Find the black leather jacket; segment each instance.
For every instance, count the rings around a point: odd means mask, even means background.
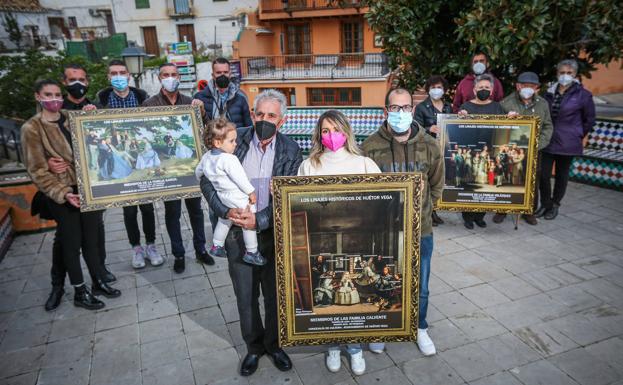
[[[302,152],[298,144],[293,140],[278,132],[275,138],[275,155],[272,173],[273,176],[295,176],[302,161]],[[222,218],[226,218],[229,207],[225,206],[220,200],[211,182],[205,176],[201,176],[200,183],[201,190],[211,210],[211,214],[213,213]],[[237,145],[236,149],[234,153],[242,163],[249,149],[254,133],[253,127],[238,130]],[[273,217],[272,194],[268,206],[264,209],[256,213],[256,228],[260,231],[273,227]]]
[[[430,132],[430,126],[437,124],[437,114],[439,113],[433,105],[431,98],[427,97],[424,101],[420,102],[416,107],[415,111],[414,120],[418,122],[421,126],[425,128],[426,132],[436,138],[436,134]],[[443,107],[441,113],[448,114],[452,114],[452,106],[448,103],[444,101]]]

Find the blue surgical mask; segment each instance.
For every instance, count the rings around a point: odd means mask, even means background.
[[[522,99],[529,99],[534,95],[535,91],[533,88],[527,87],[523,87],[525,88],[521,88],[519,92]]]
[[[574,77],[568,74],[563,74],[559,76],[558,77],[558,81],[561,85],[566,86],[572,83],[574,79]]]
[[[439,100],[444,94],[444,90],[441,88],[431,88],[429,91],[429,96],[434,100]]]
[[[118,91],[122,91],[128,88],[128,78],[125,76],[118,75],[116,76],[111,77],[111,85]]]
[[[400,134],[408,131],[412,122],[413,117],[411,112],[400,111],[394,112],[389,111],[387,121],[393,131]]]

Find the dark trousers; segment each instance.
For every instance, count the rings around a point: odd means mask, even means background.
[[[565,194],[569,178],[569,170],[572,162],[573,156],[552,154],[544,152],[543,151],[541,161],[541,171],[540,184],[539,188],[540,192],[541,205],[546,208],[550,208],[555,204],[560,205],[561,202]],[[555,164],[555,181],[553,195],[551,186],[552,168]]]
[[[58,226],[53,240],[52,254],[51,281],[53,286],[64,286],[67,270],[64,263],[61,242],[61,238]],[[106,252],[105,247],[105,233],[103,217],[103,209],[102,211],[101,220],[98,226],[99,239],[98,242],[98,248],[99,260],[101,268],[104,269],[105,267]],[[90,269],[89,268],[89,273],[93,282],[96,278],[96,272]]]
[[[274,352],[278,350],[277,318],[275,274],[275,257],[273,229],[268,229],[258,234],[259,251],[269,261],[263,266],[256,266],[248,264],[242,261],[242,255],[246,252],[241,229],[233,225],[226,239],[225,246],[228,256],[229,272],[235,293],[240,320],[240,326],[243,339],[247,346],[247,352],[251,354],[261,354],[265,352]],[[260,315],[259,302],[260,288],[264,297],[265,320],[264,325]]]
[[[473,222],[480,219],[480,220],[484,219],[486,213],[472,212],[462,212],[462,217],[465,222]]]
[[[50,200],[48,204],[52,215],[57,223],[57,234],[60,245],[55,249],[60,251],[62,258],[64,268],[69,276],[71,285],[78,285],[84,283],[80,261],[80,256],[81,252],[89,270],[94,278],[102,277],[104,272],[101,265],[99,256],[100,230],[93,231],[92,229],[98,229],[99,224],[102,220],[103,211],[94,211],[81,213],[78,209],[68,204],[58,204]]]
[[[136,206],[129,206],[123,207],[123,211],[124,221],[129,241],[132,247],[139,246],[140,244],[140,232],[138,224],[138,210],[140,209],[142,217],[143,229],[147,245],[155,243],[156,236],[155,233],[155,223],[154,206],[150,202],[149,204],[143,204]]]
[[[184,245],[182,237],[180,221],[182,209],[181,200],[164,201],[165,211],[165,221],[167,230],[171,243],[172,254],[176,257],[184,257],[185,253]],[[206,237],[204,227],[204,217],[201,205],[201,196],[194,198],[189,198],[184,200],[187,209],[191,227],[193,232],[193,242],[194,248],[197,253],[203,253],[205,250]]]

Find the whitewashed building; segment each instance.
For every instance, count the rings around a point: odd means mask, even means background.
[[[112,10],[116,31],[126,33],[128,41],[136,41],[138,46],[143,46],[148,54],[159,56],[163,53],[167,44],[182,41],[191,41],[195,49],[202,53],[210,52],[218,46],[223,54],[228,55],[232,54],[232,44],[246,23],[246,14],[254,11],[257,7],[257,0],[110,0],[112,4]]]
[[[57,10],[44,7],[37,0],[0,0],[0,51],[10,50],[14,50],[18,48],[47,48],[54,44],[55,37],[51,36],[48,20],[50,18],[60,17],[61,13]],[[17,33],[12,37],[7,29],[13,19],[17,23],[17,28],[13,30]]]
[[[64,37],[69,40],[91,40],[97,38],[106,37],[115,33],[115,28],[112,13],[111,0],[38,0],[43,7],[60,11],[60,16],[48,18],[49,26],[52,36]]]

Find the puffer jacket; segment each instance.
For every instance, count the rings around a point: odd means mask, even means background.
[[[57,123],[45,121],[39,112],[23,124],[21,131],[21,139],[27,171],[33,182],[41,192],[59,204],[66,203],[65,195],[74,191],[73,186],[77,185],[73,152],[70,145],[60,130]],[[57,173],[51,172],[48,167],[48,159],[53,157],[61,158],[71,165],[65,172]],[[66,112],[62,111],[65,117],[65,126],[68,121]]]
[[[221,102],[213,78],[204,90],[195,94],[193,98],[203,100],[205,108],[207,121],[217,118],[221,115],[221,109],[226,118],[230,121],[235,124],[237,128],[244,128],[253,126],[247,96],[233,83],[229,84],[227,100],[224,107],[220,106]]]
[[[365,155],[373,160],[384,173],[395,172],[421,172],[424,177],[424,189],[422,197],[422,210],[421,215],[422,235],[432,234],[432,217],[433,205],[441,196],[444,184],[445,167],[444,161],[439,143],[433,138],[420,126],[414,121],[411,127],[412,134],[409,140],[403,144],[395,140],[385,122],[378,130],[363,142],[362,147]]]

